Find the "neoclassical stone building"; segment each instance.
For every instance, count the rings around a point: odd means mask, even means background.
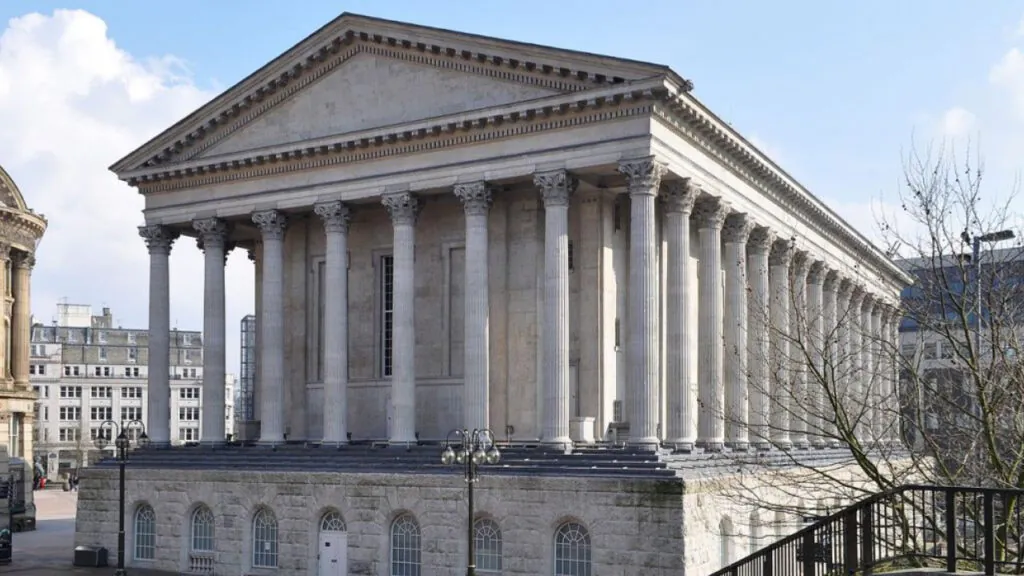
[[[390,490],[405,487],[412,494],[452,480],[419,473],[368,479],[358,464],[363,443],[411,447],[443,440],[451,428],[490,428],[501,441],[570,452],[559,466],[506,474],[485,513],[522,557],[506,558],[504,574],[632,573],[615,553],[628,548],[651,575],[717,568],[717,558],[698,560],[703,522],[677,500],[654,499],[669,529],[643,523],[644,514],[616,512],[622,521],[602,524],[613,502],[587,495],[617,491],[605,464],[577,477],[538,484],[525,475],[572,476],[574,456],[582,462],[613,440],[627,442],[624,452],[659,467],[670,459],[752,448],[830,450],[819,431],[829,424],[771,409],[775,399],[749,381],[768,381],[771,349],[792,318],[813,317],[816,332],[854,311],[856,329],[843,342],[868,367],[877,349],[867,345],[868,337],[895,340],[894,303],[908,278],[879,250],[691,95],[692,83],[664,66],[518,43],[345,14],[120,161],[111,169],[145,197],[145,225],[139,229],[150,250],[150,437],[158,446],[168,441],[169,253],[193,249],[180,238],[195,238],[205,254],[204,373],[221,383],[225,371],[224,257],[233,248],[246,249],[256,266],[257,368],[255,420],[244,435],[264,446],[300,440],[332,448],[309,460],[312,471],[338,471],[297,489],[273,456],[256,448],[198,449],[183,458],[177,449],[145,456],[146,467],[184,469],[170,475],[150,472],[129,483],[136,507],[131,513],[155,538],[168,539],[136,556],[140,564],[178,569],[188,560],[179,525],[202,510],[203,525],[217,526],[216,566],[259,570],[271,525],[294,535],[280,549],[275,538],[273,564],[287,574],[315,574],[318,520],[329,511],[365,532],[347,542],[352,573],[406,574],[406,545],[415,534],[417,567],[423,574],[459,565],[459,555],[429,543],[430,535],[459,533],[460,518],[450,497],[445,505],[415,504]],[[102,467],[90,472],[95,485],[82,493],[79,542],[110,542],[114,521],[101,503],[112,477]],[[252,501],[224,500],[246,467],[260,471]],[[317,508],[277,523],[289,496],[308,488]],[[224,444],[223,419],[202,423],[206,445]],[[262,455],[236,461],[229,480],[218,458],[238,450]],[[208,413],[217,416],[223,388],[203,390]],[[682,490],[682,476],[649,477]],[[409,456],[408,467],[423,472],[424,462]],[[884,386],[893,386],[892,370],[882,371]],[[640,498],[625,508],[655,506]]]
[[[35,263],[35,251],[47,227],[47,219],[29,209],[21,192],[6,171],[0,166],[0,292],[3,296],[2,321],[0,325],[0,445],[6,446],[8,455],[25,460],[26,487],[23,495],[26,510],[15,514],[15,523],[27,527],[34,525],[35,510],[32,496],[34,408],[36,396],[29,381],[31,322],[31,272]]]

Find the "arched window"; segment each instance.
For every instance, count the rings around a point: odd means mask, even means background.
[[[502,535],[498,524],[492,519],[483,518],[475,520],[474,527],[475,560],[477,572],[487,574],[500,574],[502,570]]]
[[[134,525],[134,560],[153,560],[155,557],[156,541],[156,518],[154,510],[151,506],[143,504],[136,509],[133,525]]]
[[[591,576],[591,543],[589,534],[585,527],[575,522],[566,522],[556,530],[554,542],[554,576]]]
[[[199,506],[194,510],[191,520],[191,550],[194,552],[210,552],[214,551],[214,517],[212,512],[207,506]]]
[[[190,573],[203,574],[212,574],[215,566],[214,539],[214,517],[212,511],[204,505],[200,505],[193,512],[190,519],[190,548],[188,558],[188,566]]]
[[[252,568],[276,568],[278,564],[278,525],[273,512],[266,508],[261,508],[253,518],[252,530],[253,536]]]
[[[320,525],[320,532],[346,532],[346,527],[344,521],[340,514],[336,511],[329,511],[323,515]]]
[[[391,553],[390,572],[391,576],[421,576],[421,548],[420,527],[414,517],[409,514],[403,514],[395,519],[391,528]]]

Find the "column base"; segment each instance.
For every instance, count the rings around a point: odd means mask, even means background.
[[[631,439],[627,440],[627,445],[631,448],[643,451],[656,451],[660,448],[661,442],[657,437],[644,437],[646,438]]]
[[[346,446],[350,443],[346,440],[329,440],[325,439],[320,442],[320,447],[335,448],[341,448]]]
[[[218,447],[223,446],[227,444],[227,440],[226,439],[222,440],[200,440],[199,444],[203,447]]]
[[[735,441],[727,441],[725,445],[728,448],[734,451],[747,451],[750,445],[749,441],[745,440],[737,440]]]
[[[698,440],[696,446],[708,452],[720,452],[724,450],[725,446],[724,440],[715,439],[711,440]]]
[[[406,439],[396,438],[388,440],[388,444],[393,447],[396,446],[402,447],[407,446],[414,446],[418,444],[418,440],[414,437]]]
[[[786,439],[781,439],[777,440],[772,440],[772,444],[778,449],[783,450],[788,450],[793,448],[793,444],[790,440]]]
[[[562,436],[548,439],[541,439],[540,444],[547,448],[559,448],[569,453],[573,448],[573,442],[569,436]]]
[[[760,451],[770,451],[773,445],[769,442],[756,442],[753,446],[755,450]]]
[[[693,451],[695,447],[694,445],[694,441],[689,439],[677,439],[673,440],[668,440],[664,442],[665,446],[677,452],[681,452],[688,453]]]

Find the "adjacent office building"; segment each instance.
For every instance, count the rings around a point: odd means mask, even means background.
[[[136,420],[147,422],[148,331],[144,329],[123,328],[115,323],[110,308],[103,308],[101,314],[93,315],[89,305],[58,304],[57,316],[50,326],[34,322],[31,335],[29,375],[37,395],[34,434],[37,453],[51,478],[56,478],[60,473],[86,465],[100,455],[94,443],[105,420],[120,424]],[[173,441],[182,444],[199,440],[202,408],[203,350],[202,334],[197,331],[171,330],[171,421],[175,431]],[[225,383],[226,398],[233,399],[234,377],[230,375]],[[229,401],[226,408],[225,422],[233,422],[233,403]]]

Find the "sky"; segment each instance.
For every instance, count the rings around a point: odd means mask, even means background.
[[[910,148],[937,142],[971,143],[983,157],[990,194],[1000,198],[1013,192],[1024,153],[1024,6],[1017,0],[920,0],[843,2],[734,0],[727,2],[688,0],[518,0],[514,3],[444,0],[332,1],[178,0],[174,2],[7,0],[0,2],[0,164],[10,173],[31,206],[51,223],[40,247],[33,279],[33,313],[38,321],[52,321],[59,301],[111,308],[117,325],[144,328],[148,321],[148,254],[136,229],[142,222],[142,197],[107,170],[111,164],[345,11],[504,38],[666,64],[696,84],[693,94],[865,234],[877,238],[875,215],[892,209],[900,184],[903,161]],[[171,326],[194,330],[202,329],[203,257],[192,241],[180,240],[171,254]],[[253,269],[243,250],[233,252],[227,264],[228,371],[238,373],[240,318],[254,310]]]

